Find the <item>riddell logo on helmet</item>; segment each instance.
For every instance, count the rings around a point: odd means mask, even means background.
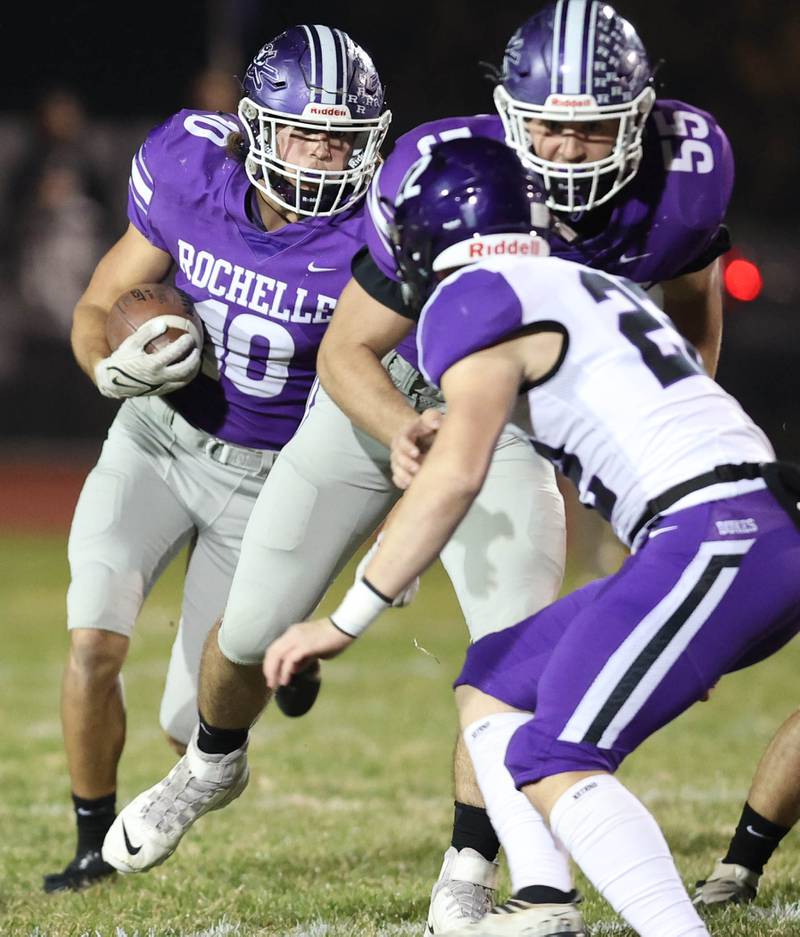
[[[477,240],[469,243],[468,248],[468,255],[471,259],[502,255],[538,256],[541,252],[542,242],[534,238],[520,239],[514,239],[502,240],[494,242]]]
[[[503,234],[499,233],[479,236],[450,245],[435,258],[432,267],[433,271],[440,271],[496,257],[546,257],[550,253],[548,241],[534,234]]]
[[[556,95],[551,95],[546,99],[545,107],[576,108],[582,108],[597,107],[594,95],[584,95],[567,97]]]
[[[349,117],[350,113],[349,108],[337,105],[330,105],[308,104],[305,108],[302,116],[329,117]]]

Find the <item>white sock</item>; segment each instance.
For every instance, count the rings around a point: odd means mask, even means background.
[[[514,893],[526,886],[534,885],[547,886],[567,892],[573,889],[568,857],[561,846],[554,838],[543,819],[526,797],[516,789],[514,782],[504,763],[506,750],[511,737],[518,727],[532,719],[531,714],[503,712],[478,720],[467,727],[463,734],[485,802],[488,815],[505,852]]]
[[[653,817],[631,792],[610,775],[597,775],[578,782],[560,797],[551,811],[550,826],[588,878],[618,913],[643,937],[708,937],[708,931],[693,906],[678,874],[665,839]]]

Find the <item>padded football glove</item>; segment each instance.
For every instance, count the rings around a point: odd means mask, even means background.
[[[187,333],[154,353],[145,352],[145,346],[166,331],[170,324],[165,317],[157,317],[143,324],[124,340],[112,354],[98,363],[95,369],[95,382],[101,394],[112,399],[149,395],[164,395],[183,387],[197,375],[200,367],[200,351],[192,335]]]

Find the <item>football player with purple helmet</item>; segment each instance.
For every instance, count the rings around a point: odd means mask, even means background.
[[[583,505],[598,510],[632,554],[619,571],[563,597],[537,613],[472,643],[455,686],[463,736],[509,864],[513,898],[477,922],[434,930],[445,937],[584,937],[586,930],[574,901],[542,897],[542,856],[566,850],[605,899],[640,937],[708,937],[709,932],[689,898],[662,832],[648,810],[615,776],[617,769],[645,740],[703,698],[722,677],[771,656],[800,631],[800,467],[778,463],[768,438],[712,378],[668,317],[632,282],[552,255],[537,215],[531,178],[510,149],[498,141],[476,138],[442,142],[412,165],[397,194],[391,234],[399,268],[420,316],[417,338],[421,370],[444,392],[448,411],[431,419],[412,445],[400,434],[391,450],[395,482],[409,489],[370,562],[331,616],[294,625],[268,649],[263,667],[270,687],[280,687],[311,659],[333,657],[347,649],[441,551],[481,490],[507,419],[521,396],[530,410],[531,443],[570,478]]]
[[[161,726],[177,748],[186,747],[195,725],[198,666],[204,639],[225,604],[248,516],[275,459],[300,424],[314,376],[317,349],[348,276],[351,257],[364,241],[363,196],[379,162],[378,152],[390,121],[379,76],[368,54],[343,31],[323,25],[298,25],[263,46],[245,72],[239,115],[183,109],[151,131],[131,162],[127,231],[101,260],[75,310],[72,340],[77,361],[102,394],[123,401],[97,464],[88,477],[75,512],[69,542],[71,581],[68,596],[69,655],[63,682],[62,718],[78,833],[77,854],[62,872],[44,877],[45,891],[81,888],[114,871],[101,858],[102,841],[114,818],[117,767],[124,743],[125,715],[120,675],[137,615],[156,578],[183,545],[190,544],[180,620],[161,706]],[[106,318],[117,297],[137,283],[165,281],[174,269],[174,283],[190,297],[204,324],[204,348],[187,335],[155,354],[146,353],[147,342],[167,329],[165,320],[150,321],[112,351],[106,341]]]
[[[561,1],[547,6],[523,24],[510,39],[505,50],[501,82],[495,87],[494,100],[508,141],[542,181],[551,208],[571,214],[596,208],[612,199],[636,174],[641,163],[643,131],[656,99],[646,50],[631,24],[605,3]]]
[[[421,125],[400,138],[369,189],[368,249],[354,259],[354,279],[344,292],[318,358],[318,372],[324,388],[356,425],[383,441],[420,428],[404,397],[396,391],[400,374],[405,386],[425,385],[419,375],[413,323],[402,294],[390,234],[394,199],[409,168],[437,142],[479,136],[507,142],[530,168],[555,216],[550,248],[554,255],[661,290],[664,309],[700,354],[710,375],[716,371],[723,318],[719,257],[730,246],[724,220],[733,185],[733,159],[727,137],[710,114],[682,101],[655,98],[652,67],[636,30],[607,3],[596,0],[552,0],[520,27],[509,40],[495,96],[499,114],[443,119]],[[454,835],[430,903],[429,930],[442,930],[477,914],[490,895],[497,841],[469,773],[469,758],[457,755]],[[495,594],[497,628],[507,624],[503,599]],[[536,547],[545,549],[547,525],[542,517]],[[532,589],[505,582],[497,589],[524,588],[534,604]],[[393,347],[387,371],[378,362]],[[541,881],[555,887],[558,875]],[[309,423],[323,415],[311,413]]]
[[[202,732],[220,756],[210,803],[222,803],[245,777],[247,732],[269,696],[253,670],[269,646],[294,621],[307,617],[345,562],[394,505],[399,493],[390,481],[389,444],[395,435],[416,432],[421,411],[441,406],[441,397],[418,370],[413,313],[404,302],[389,233],[393,202],[407,170],[438,141],[473,136],[507,139],[501,117],[483,115],[427,123],[401,138],[368,189],[367,249],[358,255],[316,362],[323,386],[313,390],[308,413],[267,480],[251,516],[222,623],[206,644],[201,681]],[[727,139],[710,116],[678,101],[659,101],[645,121],[627,110],[645,90],[652,73],[633,29],[607,5],[581,0],[560,0],[547,5],[525,40],[540,70],[548,72],[555,60],[559,74],[575,67],[576,49],[591,51],[591,95],[600,107],[613,70],[615,117],[602,112],[596,122],[570,121],[547,128],[564,143],[542,152],[550,162],[573,165],[607,159],[618,139],[627,154],[624,168],[574,183],[575,212],[558,214],[553,253],[605,271],[624,274],[646,285],[662,282],[668,310],[713,369],[717,360],[721,306],[716,258],[728,245],[722,223],[732,184],[732,162]],[[560,588],[564,562],[564,510],[551,465],[532,450],[519,427],[509,420],[479,497],[441,555],[473,640],[510,626],[551,602]],[[480,916],[491,906],[497,875],[498,840],[486,814],[463,742],[456,753],[454,833],[432,896],[427,930],[439,932]],[[144,816],[162,817],[173,794],[207,769],[188,756],[168,777],[136,798],[120,816],[146,846],[133,857],[126,849],[121,821],[106,841],[107,856],[123,871],[139,871],[164,860],[206,806],[205,802],[160,832]],[[569,902],[572,897],[567,865],[553,850],[540,860],[539,901]],[[315,667],[285,688],[295,694],[297,713],[311,705],[319,685]],[[601,204],[578,209],[578,193],[585,185],[597,200],[615,183],[621,187]],[[274,521],[287,503],[306,506],[285,530]],[[634,173],[638,137],[643,154]],[[519,54],[516,42],[508,63]],[[623,40],[629,44],[611,55]]]

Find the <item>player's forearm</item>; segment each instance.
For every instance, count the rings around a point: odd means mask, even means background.
[[[81,368],[94,382],[95,378],[95,369],[98,362],[109,355],[111,350],[106,339],[106,325],[107,313],[102,307],[88,303],[79,303],[74,312],[71,336],[71,341],[74,357]]]
[[[345,351],[340,349],[334,354],[327,352],[323,344],[318,359],[318,374],[325,390],[348,417],[361,429],[389,447],[393,436],[415,419],[416,415],[405,396],[396,389],[375,351],[365,345],[352,344]]]
[[[721,345],[722,325],[721,300],[719,309],[707,307],[707,300],[696,301],[674,300],[670,302],[665,298],[665,310],[681,333],[697,350],[709,375],[714,376],[718,366]]]
[[[663,283],[664,309],[684,337],[688,339],[697,350],[708,373],[713,377],[716,372],[719,360],[722,333],[723,311],[719,262],[715,261],[712,265],[700,271]]]
[[[380,548],[365,571],[365,576],[374,587],[389,598],[394,598],[435,560],[465,515],[480,489],[482,477],[464,473],[451,459],[443,459],[434,463],[427,463],[397,507],[392,517],[392,523],[384,533]]]

